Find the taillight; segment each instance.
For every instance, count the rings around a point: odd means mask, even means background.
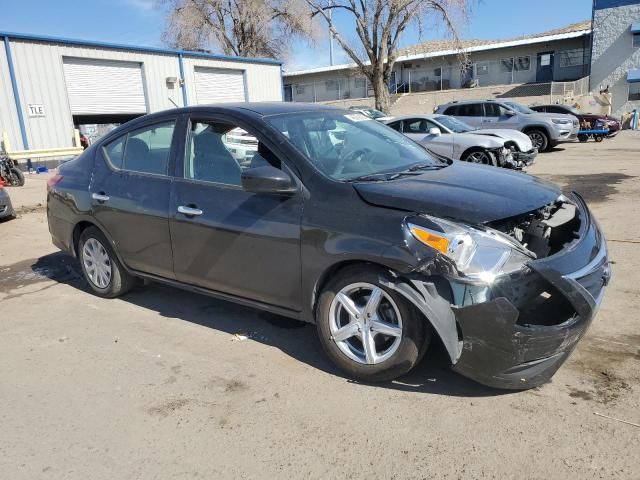
[[[57,174],[50,178],[47,182],[47,191],[49,191],[59,183],[63,180],[63,175]]]

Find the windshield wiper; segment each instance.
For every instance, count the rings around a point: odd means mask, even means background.
[[[406,170],[400,173],[416,172],[420,171],[437,170],[445,167],[449,165],[446,164],[442,165],[438,165],[423,163],[425,164],[417,164],[410,167]]]

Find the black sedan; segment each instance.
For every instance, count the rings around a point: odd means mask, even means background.
[[[441,340],[455,370],[484,384],[506,388],[527,388],[546,382],[567,358],[592,321],[610,274],[605,239],[589,210],[578,194],[563,195],[556,186],[524,174],[436,158],[405,136],[356,112],[315,105],[281,103],[261,104],[244,103],[170,110],[142,117],[120,127],[63,166],[49,184],[47,215],[54,244],[78,258],[91,289],[101,297],[116,297],[129,291],[142,278],[177,286],[316,324],[322,345],[333,362],[354,378],[369,381],[391,380],[413,369],[435,335]]]

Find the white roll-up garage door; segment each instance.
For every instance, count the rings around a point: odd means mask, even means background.
[[[73,115],[88,114],[143,114],[147,111],[141,63],[81,58],[64,58],[63,62],[64,72],[71,111]]]
[[[194,70],[195,79],[196,99],[198,104],[224,103],[233,102],[244,102],[246,99],[244,79],[244,72],[240,70],[234,70],[216,69],[196,67]]]

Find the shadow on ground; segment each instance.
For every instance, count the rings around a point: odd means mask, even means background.
[[[248,341],[256,341],[277,348],[288,355],[315,368],[343,378],[353,384],[363,384],[345,377],[337,370],[325,355],[317,338],[315,326],[209,297],[157,284],[152,284],[135,289],[120,300],[154,311],[167,318],[176,318],[233,335],[238,334],[248,337]],[[408,375],[397,381],[375,384],[379,387],[403,391],[465,397],[478,397],[504,395],[510,392],[486,387],[465,378],[451,370],[446,352],[440,342],[435,339],[422,362]],[[70,285],[89,295],[88,288],[82,276],[80,267],[75,259],[63,253],[54,253],[35,260],[21,262],[17,264],[0,268],[0,272],[10,273],[4,283],[0,282],[0,293],[11,293],[7,290],[31,283],[51,280]]]

